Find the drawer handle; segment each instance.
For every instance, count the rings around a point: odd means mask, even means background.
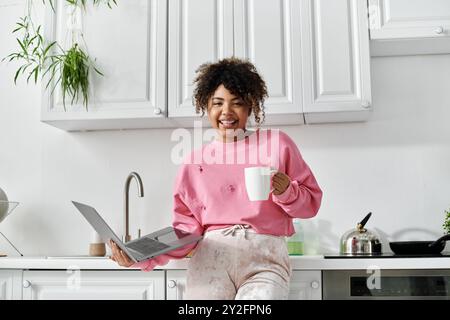
[[[319,282],[317,281],[312,281],[311,283],[311,287],[314,289],[318,289],[320,286]]]
[[[29,288],[31,286],[31,282],[27,280],[24,280],[23,283],[23,287],[25,288]]]
[[[168,281],[168,287],[170,288],[174,288],[178,285],[177,284],[175,280],[172,280]]]
[[[433,31],[437,34],[442,34],[444,31],[443,27],[441,26],[440,26]]]
[[[366,109],[370,108],[371,104],[370,101],[366,100],[364,100],[361,102],[361,106]]]

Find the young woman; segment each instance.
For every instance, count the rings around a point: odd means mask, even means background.
[[[309,218],[316,215],[321,203],[322,193],[311,170],[303,159],[296,145],[288,135],[278,130],[259,130],[264,117],[263,103],[267,95],[266,84],[250,62],[234,58],[229,58],[213,63],[205,64],[199,67],[195,81],[194,99],[197,113],[206,111],[212,127],[216,129],[216,139],[191,153],[180,167],[175,183],[174,194],[173,227],[205,236],[198,244],[190,260],[187,275],[186,299],[287,299],[291,272],[290,262],[284,237],[294,234],[292,218]],[[273,188],[268,200],[250,201],[246,191],[244,168],[262,166],[276,168],[277,172],[271,178]],[[156,266],[166,264],[170,259],[183,258],[193,249],[193,245],[135,264],[112,242],[112,259],[120,265],[150,271]],[[258,130],[247,130],[247,123],[253,112]]]

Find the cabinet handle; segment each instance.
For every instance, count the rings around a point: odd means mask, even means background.
[[[27,280],[24,280],[23,283],[23,287],[25,288],[29,288],[31,286],[31,282]]]
[[[444,31],[443,27],[441,26],[440,26],[433,31],[437,34],[442,34]]]
[[[154,114],[156,115],[160,115],[162,112],[163,111],[159,108],[154,108]]]
[[[364,99],[361,103],[361,106],[366,109],[369,108],[370,108],[371,104],[369,101],[365,100]]]
[[[174,288],[178,285],[177,284],[175,280],[169,280],[168,283],[168,287],[170,288]]]
[[[318,289],[320,287],[320,283],[317,281],[312,281],[311,283],[311,287],[314,289]]]

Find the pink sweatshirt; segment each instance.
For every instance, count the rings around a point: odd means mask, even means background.
[[[225,143],[215,140],[194,151],[186,157],[179,169],[174,186],[173,197],[174,204],[173,213],[173,227],[197,234],[202,234],[209,230],[223,228],[236,224],[250,225],[257,233],[285,236],[289,236],[295,233],[291,218],[310,218],[316,215],[321,204],[322,192],[312,172],[303,159],[296,145],[289,136],[280,130],[269,129],[267,130],[258,130],[236,142]],[[268,201],[249,201],[245,185],[244,167],[269,166],[290,176],[291,183],[285,192],[279,195],[271,193]],[[150,271],[157,265],[164,265],[171,259],[183,258],[194,248],[195,244],[135,264],[131,267],[138,267],[145,271]]]

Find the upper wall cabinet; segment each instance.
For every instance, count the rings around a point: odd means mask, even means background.
[[[417,54],[450,53],[450,1],[446,0],[369,0],[369,13],[371,44],[371,49],[372,55],[394,55]]]
[[[86,11],[79,8],[74,12],[80,22],[84,38],[79,36],[79,43],[83,46],[87,43],[88,55],[97,61],[96,66],[105,76],[100,76],[91,72],[90,80],[92,89],[88,112],[81,104],[71,105],[70,100],[66,98],[66,111],[64,111],[59,85],[52,96],[49,90],[43,90],[43,95],[41,120],[67,130],[84,130],[134,128],[141,128],[161,125],[160,118],[164,118],[166,113],[166,54],[167,4],[166,0],[136,0],[134,1],[121,1],[111,9],[104,6],[96,6],[88,5]],[[70,47],[71,32],[76,26],[68,27],[69,10],[65,1],[54,1],[55,12],[48,8],[46,20],[46,34],[49,41],[54,39],[66,49]]]
[[[214,61],[233,55],[233,11],[232,1],[220,0],[170,0],[169,5],[169,40],[168,45],[169,49],[168,72],[169,93],[168,98],[170,117],[191,117],[196,115],[193,105],[192,98],[194,88],[193,83],[196,69],[203,63]]]
[[[196,68],[205,61],[211,62],[223,57],[232,55],[243,58],[247,58],[255,64],[267,83],[269,96],[265,103],[266,124],[295,124],[308,123],[354,121],[364,120],[369,116],[371,107],[369,39],[366,2],[357,0],[304,0],[300,1],[284,0],[260,0],[206,1],[203,5],[200,1],[178,0],[169,2],[169,117],[190,117],[190,122],[196,115],[192,100],[193,79]],[[226,25],[233,33],[223,33]],[[197,41],[189,41],[193,37],[194,30]],[[193,10],[200,5],[203,9]]]
[[[370,115],[371,105],[370,68],[369,39],[367,17],[367,6],[364,0],[302,0],[302,7],[302,30],[303,48],[302,52],[303,70],[303,92],[304,104],[303,109],[307,123],[354,121],[365,120]]]
[[[120,2],[112,9],[89,6],[86,12],[82,12],[84,39],[88,46],[90,56],[98,60],[97,66],[106,76],[92,75],[93,90],[88,112],[80,105],[71,106],[69,102],[65,113],[58,90],[52,97],[44,90],[41,120],[67,130],[86,130],[194,126],[196,120],[201,120],[203,125],[209,126],[207,118],[195,113],[192,99],[196,70],[201,64],[232,56],[247,58],[254,63],[267,83],[269,96],[265,102],[266,125],[279,125],[366,120],[371,108],[369,34],[366,1],[358,0],[138,0]],[[68,36],[65,1],[58,1],[55,14],[49,8],[46,27],[48,37],[66,44]]]
[[[267,82],[269,97],[266,101],[266,123],[291,124],[303,123],[301,95],[301,72],[300,5],[300,1],[278,0],[175,0],[169,2],[169,61],[168,65],[169,87],[169,117],[191,117],[186,121],[198,119],[192,100],[193,84],[196,69],[203,63],[216,61],[225,57],[233,56],[248,58],[254,63]],[[178,119],[181,123],[184,119]]]
[[[265,102],[266,124],[297,124],[304,123],[302,106],[301,51],[302,42],[301,33],[301,16],[300,1],[282,0],[234,0],[234,52],[235,56],[248,59],[253,62],[266,82],[269,96]]]

